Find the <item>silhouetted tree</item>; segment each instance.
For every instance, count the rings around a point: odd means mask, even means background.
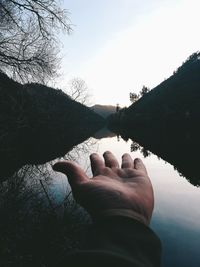
[[[71,27],[67,17],[67,12],[60,7],[57,0],[0,0],[0,70],[1,70],[14,78],[23,82],[30,81],[44,81],[55,75],[57,71],[59,63],[58,55],[59,47],[57,40],[58,34],[61,29],[70,33]]]
[[[88,105],[89,104],[89,100],[90,96],[88,92],[89,90],[89,89],[86,83],[83,79],[76,77],[78,78],[74,78],[71,80],[69,82],[67,90],[67,94],[74,100],[81,103],[82,104]]]
[[[133,104],[134,103],[139,99],[139,95],[135,94],[137,93],[132,93],[131,91],[130,96],[130,100]]]
[[[183,72],[190,69],[191,68],[197,63],[200,61],[200,52],[196,52],[192,54],[191,54],[182,65],[178,68],[176,72]]]
[[[176,167],[178,171],[184,175],[193,185],[200,185],[199,172],[199,159],[200,143],[199,139],[200,133],[199,121],[200,115],[199,101],[200,97],[200,52],[196,52],[189,56],[183,64],[175,71],[173,75],[158,85],[138,101],[127,109],[126,116],[122,121],[109,119],[109,127],[115,131],[123,137],[125,134],[126,140],[130,138],[134,140],[136,139],[140,144],[171,164]],[[149,151],[143,150],[144,157]]]
[[[140,92],[141,97],[142,97],[150,91],[150,89],[148,87],[144,86],[143,86],[141,91]]]
[[[120,107],[118,103],[116,106],[116,112],[119,112],[120,111]]]

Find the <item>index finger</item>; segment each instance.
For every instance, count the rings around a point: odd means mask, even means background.
[[[105,168],[105,164],[104,162],[97,153],[94,153],[90,155],[91,167],[93,175],[97,175],[100,174],[100,168],[101,170],[104,166]]]

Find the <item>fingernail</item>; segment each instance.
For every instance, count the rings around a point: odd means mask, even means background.
[[[135,158],[135,161],[140,161],[140,159],[139,158]]]

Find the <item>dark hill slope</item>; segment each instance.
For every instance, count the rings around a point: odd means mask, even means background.
[[[26,164],[41,164],[64,155],[75,145],[81,142],[90,136],[101,127],[104,123],[103,119],[98,115],[85,106],[73,100],[61,91],[39,84],[27,84],[23,85],[10,79],[4,74],[0,72],[0,156],[1,166],[0,177],[3,179],[21,167]]]
[[[200,118],[200,57],[199,53],[196,53],[189,57],[189,58],[172,76],[153,89],[149,93],[145,95],[134,104],[129,107],[126,114],[129,118],[130,121],[136,120],[140,119],[140,124],[144,119],[144,123],[148,121],[154,124],[161,120],[182,121],[185,119],[196,120],[194,119]]]
[[[126,139],[130,138],[134,141],[136,141],[144,147],[170,163],[189,180],[195,185],[200,185],[199,162],[200,140],[200,53],[195,53],[189,57],[189,59],[169,78],[163,82],[132,105],[127,109],[123,110],[109,119],[110,129],[121,135]]]

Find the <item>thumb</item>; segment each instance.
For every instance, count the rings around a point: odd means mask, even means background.
[[[87,182],[89,179],[87,175],[85,173],[76,163],[68,161],[62,161],[55,163],[52,167],[54,171],[56,171],[60,172],[64,174],[68,177],[68,180],[71,186],[72,187],[76,186],[84,182]]]

